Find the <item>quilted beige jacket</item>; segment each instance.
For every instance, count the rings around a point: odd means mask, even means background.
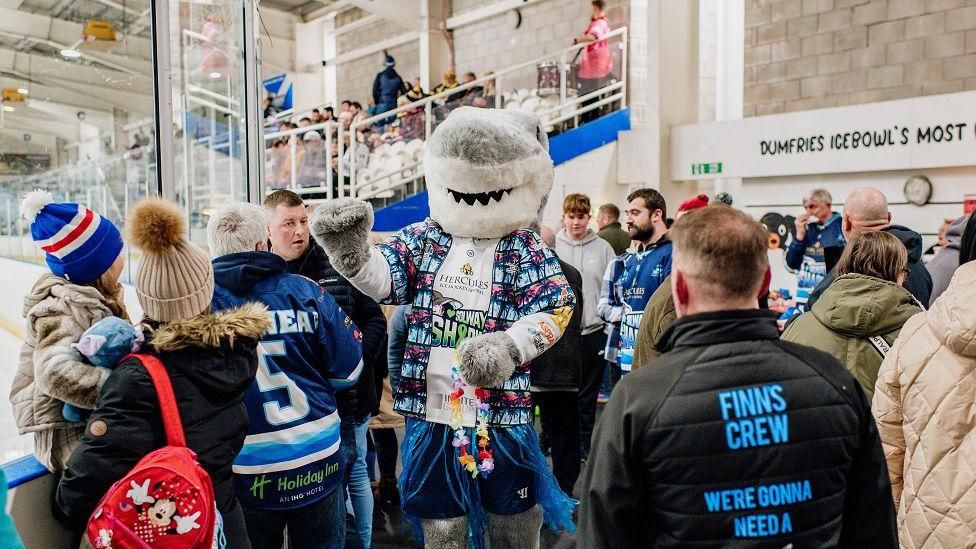
[[[71,448],[59,448],[55,441],[69,441],[72,445],[78,441],[69,431],[76,431],[79,436],[86,426],[82,423],[72,424],[64,419],[61,412],[64,401],[85,409],[93,409],[101,386],[110,374],[110,370],[93,366],[83,361],[81,353],[71,347],[92,324],[112,314],[99,292],[91,287],[76,285],[52,274],[45,274],[37,281],[29,294],[25,296],[24,313],[27,323],[26,335],[10,394],[16,422],[20,433],[34,432],[36,457],[50,469],[56,469],[70,453]],[[59,431],[58,436],[51,440],[52,431]]]
[[[905,324],[897,341],[881,366],[873,400],[873,413],[877,421],[887,461],[898,517],[900,545],[905,548],[959,548],[976,546],[976,266],[976,262],[959,267],[946,291],[933,304],[929,311],[916,314]]]

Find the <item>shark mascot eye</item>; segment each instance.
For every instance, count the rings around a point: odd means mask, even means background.
[[[333,266],[361,291],[379,302],[412,306],[401,379],[395,398],[395,410],[407,417],[401,479],[403,513],[415,536],[426,548],[485,546],[486,537],[506,548],[538,547],[542,522],[557,530],[573,531],[572,513],[575,504],[560,488],[540,450],[533,422],[530,377],[531,360],[554,345],[567,326],[576,300],[556,258],[535,231],[553,183],[553,166],[539,118],[531,113],[462,107],[453,111],[428,140],[424,163],[431,217],[402,229],[385,242],[371,247],[366,243],[372,224],[372,209],[368,203],[350,198],[324,202],[311,214],[311,233],[330,257]],[[471,477],[486,477],[501,476],[497,483],[471,482]]]

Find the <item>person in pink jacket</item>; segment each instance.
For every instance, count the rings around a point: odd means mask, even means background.
[[[613,62],[608,42],[605,38],[611,29],[609,21],[604,13],[605,0],[593,0],[591,20],[583,34],[574,39],[574,44],[584,43],[588,44],[582,51],[578,74],[580,95],[585,95],[599,89],[608,84],[608,77],[611,73]],[[599,116],[598,111],[592,111],[581,114],[581,120],[585,122],[593,119]],[[596,102],[599,98],[592,98],[582,102],[582,107]]]

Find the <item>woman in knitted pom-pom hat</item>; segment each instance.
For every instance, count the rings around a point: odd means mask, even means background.
[[[257,341],[270,327],[266,307],[253,303],[211,315],[210,305],[214,289],[214,274],[208,255],[186,238],[187,220],[176,205],[161,199],[144,199],[135,205],[126,223],[130,243],[144,253],[134,280],[138,298],[146,314],[142,324],[147,337],[141,352],[158,357],[170,376],[188,446],[194,452],[213,482],[216,505],[222,517],[226,547],[250,548],[240,506],[235,496],[232,465],[247,435],[248,419],[242,402],[244,393],[253,382],[257,367]],[[81,529],[105,492],[144,456],[166,443],[153,382],[139,361],[131,358],[122,361],[108,377],[80,444],[71,456],[55,497],[57,514],[69,527]]]
[[[100,389],[109,375],[109,370],[92,366],[70,345],[77,342],[85,330],[101,319],[111,316],[127,318],[119,278],[123,269],[121,233],[111,222],[83,205],[72,203],[56,203],[51,193],[39,190],[28,193],[21,206],[21,214],[29,222],[33,239],[44,252],[50,272],[42,274],[25,298],[26,335],[10,394],[10,398],[20,434],[34,432],[34,453],[38,460],[51,471],[60,471],[85,430],[85,423],[67,421],[61,413],[64,402],[87,410],[93,408]]]

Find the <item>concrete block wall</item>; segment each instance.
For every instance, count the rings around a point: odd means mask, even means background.
[[[546,54],[557,52],[571,45],[573,38],[584,31],[589,21],[591,6],[590,0],[542,0],[519,8],[522,18],[521,26],[517,29],[513,28],[512,19],[509,13],[504,13],[455,29],[453,35],[455,54],[455,64],[459,80],[463,73],[470,71],[481,77],[486,71],[500,69],[531,60]],[[613,29],[629,25],[629,0],[608,0],[605,11]],[[518,87],[535,87],[536,72],[533,68],[520,72],[516,82],[501,82],[501,87],[506,90]],[[451,8],[454,15],[492,4],[484,0],[452,0]]]
[[[365,109],[372,90],[372,84],[376,74],[383,69],[383,54],[380,52],[341,64],[337,68],[337,90],[339,101],[347,99],[360,102]],[[381,20],[369,26],[338,36],[336,46],[339,55],[377,42],[407,33],[406,29],[390,21]],[[389,53],[395,58],[397,70],[403,79],[408,82],[419,75],[419,41],[414,40],[400,46],[390,49]],[[344,10],[337,18],[336,26],[339,27],[366,16],[368,14],[358,9]]]
[[[699,48],[698,52],[699,74],[699,111],[698,122],[709,122],[714,121],[716,116],[717,52],[717,0],[698,0],[699,8]]]
[[[744,116],[752,116],[880,101],[976,89],[976,0],[746,0]]]

